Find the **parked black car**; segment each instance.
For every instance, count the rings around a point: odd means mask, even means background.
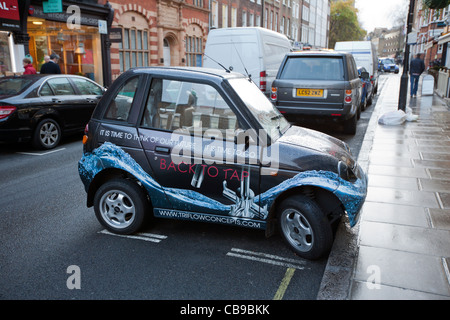
[[[78,131],[82,132],[90,118],[99,99],[105,91],[103,87],[88,78],[74,75],[24,75],[0,78],[0,141],[14,142],[31,141],[36,148],[49,149],[56,147],[59,143],[62,135]]]
[[[345,133],[356,134],[357,121],[360,105],[362,86],[354,59],[351,53],[330,51],[304,51],[288,53],[282,62],[276,78],[272,84],[271,100],[284,116],[289,120],[295,123],[308,118],[330,120],[343,122]]]
[[[153,217],[200,221],[260,229],[268,236],[278,227],[287,244],[300,256],[311,259],[322,257],[331,247],[333,240],[333,227],[346,212],[352,227],[357,222],[358,214],[366,195],[366,176],[352,156],[345,142],[319,132],[290,125],[255,84],[242,74],[206,68],[153,67],[128,70],[115,81],[99,102],[88,125],[84,139],[84,153],[79,163],[79,173],[86,190],[88,207],[93,206],[98,221],[109,231],[121,234],[133,233],[141,229],[148,218]]]

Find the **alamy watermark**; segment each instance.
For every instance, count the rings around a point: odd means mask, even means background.
[[[371,265],[367,267],[366,272],[369,276],[367,279],[366,284],[367,288],[372,290],[373,289],[381,289],[381,284],[380,286],[381,280],[381,268],[377,265]]]
[[[67,269],[66,273],[71,275],[67,278],[66,283],[67,288],[71,290],[76,289],[81,289],[81,270],[79,266],[75,265],[70,265]]]
[[[171,159],[174,164],[180,164],[186,161],[186,159],[192,159],[192,163],[209,165],[218,164],[231,164],[254,165],[258,164],[270,169],[261,174],[267,174],[276,172],[279,167],[279,144],[275,143],[270,143],[270,137],[264,129],[256,130],[252,129],[246,130],[239,130],[229,129],[225,130],[213,129],[208,129],[204,130],[200,127],[195,127],[191,136],[189,129],[177,129],[171,135],[170,140],[159,141],[159,143],[166,142],[171,148]]]

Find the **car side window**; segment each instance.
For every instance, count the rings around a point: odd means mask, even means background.
[[[100,87],[89,81],[84,79],[73,78],[72,80],[75,84],[76,86],[83,95],[102,95],[102,90]]]
[[[204,131],[210,129],[218,129],[224,134],[226,129],[238,129],[237,117],[217,90],[212,86],[205,84],[173,80],[159,79],[153,79],[148,100],[146,104],[142,121],[141,126],[148,128],[168,130],[186,129],[193,133],[194,128],[200,128]]]
[[[48,83],[45,83],[41,88],[39,95],[42,96],[52,96],[54,95],[51,88],[50,87]]]
[[[349,79],[352,80],[359,77],[358,76],[357,69],[355,61],[352,57],[350,57],[348,58],[349,64],[349,68],[350,66],[349,73]]]
[[[58,78],[48,79],[47,84],[52,88],[55,95],[75,95],[74,89],[73,88],[68,79],[63,77],[62,78]]]
[[[139,81],[140,77],[136,76],[129,79],[123,84],[116,95],[112,100],[109,105],[105,115],[105,119],[115,120],[127,122],[133,101],[136,94]]]

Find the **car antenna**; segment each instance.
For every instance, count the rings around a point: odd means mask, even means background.
[[[232,44],[233,42],[233,47],[234,47],[239,58],[249,79],[250,83],[251,81],[252,83],[251,74],[249,74],[247,69],[235,45],[233,41],[231,39]]]
[[[220,63],[207,55],[204,53],[204,57],[205,56],[215,62],[220,66],[227,72],[229,73],[232,72]]]

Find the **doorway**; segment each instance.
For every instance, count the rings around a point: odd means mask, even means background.
[[[164,39],[163,42],[163,50],[164,66],[170,66],[171,64],[171,54],[170,45],[167,39]]]

